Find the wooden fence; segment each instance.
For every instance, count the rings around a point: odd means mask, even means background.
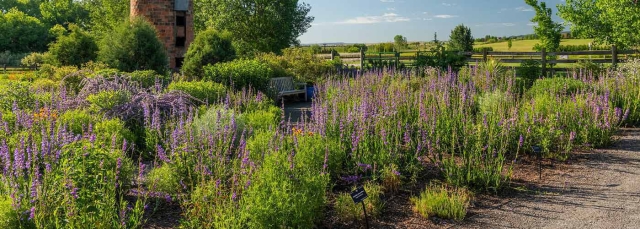
[[[627,58],[631,54],[638,54],[640,52],[636,50],[630,50],[618,51],[616,47],[612,46],[611,50],[589,51],[557,52],[546,52],[545,48],[538,52],[490,52],[488,51],[459,53],[469,56],[468,62],[484,62],[491,58],[499,60],[503,63],[521,63],[530,60],[535,60],[541,63],[543,75],[547,70],[547,64],[574,63],[578,63],[579,61],[588,60],[594,63],[609,63],[613,65],[617,65],[622,57]],[[426,52],[416,52],[415,55],[403,55],[399,52],[364,53],[365,52],[355,53],[344,53],[338,54],[334,52],[330,54],[318,54],[314,56],[328,60],[333,60],[336,56],[340,56],[341,60],[346,61],[359,61],[361,67],[364,65],[366,60],[393,61],[397,66],[401,61],[410,62],[406,65],[411,66],[420,55]],[[584,58],[584,56],[589,56],[594,54],[596,58]],[[570,58],[570,56],[582,56],[579,58]],[[548,56],[555,56],[555,59],[549,59]]]

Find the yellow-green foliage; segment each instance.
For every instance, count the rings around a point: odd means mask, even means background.
[[[470,197],[468,191],[462,188],[448,188],[443,185],[429,185],[425,191],[421,193],[419,197],[412,198],[411,201],[414,205],[413,210],[426,218],[434,216],[445,219],[463,220],[466,215],[468,204],[469,206]]]
[[[93,123],[93,117],[87,112],[83,110],[70,110],[61,115],[58,121],[58,126],[66,126],[67,129],[77,135],[82,134],[83,130],[87,129],[90,123]]]
[[[275,106],[268,107],[270,108],[257,110],[246,113],[241,116],[243,120],[247,127],[251,127],[255,130],[261,129],[264,130],[275,129],[276,125],[278,124],[281,117],[281,109]]]
[[[145,182],[146,186],[153,190],[173,195],[179,193],[181,186],[179,183],[179,178],[168,163],[163,166],[152,169],[147,176]]]
[[[87,99],[91,104],[91,109],[95,111],[107,111],[119,105],[121,105],[129,101],[130,93],[126,91],[120,90],[116,90],[114,91],[102,91],[96,94],[88,95]]]
[[[126,128],[124,122],[116,118],[117,119],[112,119],[104,120],[95,124],[94,131],[96,135],[96,139],[97,143],[106,146],[110,146],[114,143],[118,146],[122,145],[125,139],[129,144],[135,142],[135,136],[130,130]],[[115,140],[115,142],[112,141]]]
[[[18,226],[16,221],[17,217],[13,211],[11,198],[7,196],[0,196],[0,228],[14,228]]]
[[[364,213],[361,204],[354,204],[354,203],[349,193],[341,193],[336,199],[334,206],[337,215],[342,222],[351,222],[356,219],[360,220],[364,219]],[[368,196],[364,201],[365,206],[368,216],[374,218],[378,217],[382,209],[384,204],[380,198],[382,194],[382,187],[376,184],[368,182],[363,186]]]
[[[168,88],[169,91],[181,91],[194,97],[204,102],[211,104],[218,102],[226,93],[226,87],[223,85],[218,83],[207,81],[194,81],[192,82],[182,81],[180,82],[174,82],[169,85]]]

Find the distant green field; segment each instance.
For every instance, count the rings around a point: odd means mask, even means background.
[[[474,46],[474,48],[488,47],[492,47],[494,51],[502,51],[525,52],[529,52],[534,51],[533,49],[534,45],[538,43],[538,40],[514,40],[512,43],[512,47],[510,50],[508,47],[508,42],[505,41],[503,42],[487,44],[479,44]],[[593,42],[593,39],[564,39],[561,41],[561,45],[587,45],[591,42]]]

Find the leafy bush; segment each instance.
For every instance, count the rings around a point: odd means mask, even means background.
[[[227,86],[234,86],[232,87],[239,90],[250,86],[265,93],[268,89],[269,80],[276,76],[273,68],[267,63],[254,59],[250,60],[244,59],[239,60],[235,60],[231,62],[221,63],[205,67],[205,79],[221,83]]]
[[[32,83],[30,87],[32,91],[39,92],[50,92],[55,91],[59,88],[59,84],[54,81],[50,79],[42,78],[36,80]]]
[[[0,65],[14,66],[18,66],[21,64],[21,60],[25,58],[25,57],[30,54],[26,53],[12,53],[11,51],[7,50],[3,52],[0,52]]]
[[[342,222],[351,222],[354,220],[364,220],[364,213],[361,204],[354,204],[352,199],[349,193],[340,193],[336,198],[334,207],[337,215]],[[381,199],[382,191],[382,187],[376,184],[368,182],[363,186],[368,196],[368,198],[364,200],[365,206],[368,216],[374,218],[378,217],[381,212],[384,205]]]
[[[563,94],[567,95],[575,93],[579,91],[587,88],[587,85],[583,82],[579,80],[571,78],[559,77],[551,78],[540,79],[536,80],[531,88],[526,93],[530,96],[535,96],[535,95],[548,93],[555,94]]]
[[[136,82],[143,88],[150,88],[155,86],[156,82],[160,83],[160,86],[164,85],[166,86],[169,82],[170,79],[164,75],[157,74],[155,71],[151,70],[144,70],[142,71],[136,71],[126,74],[124,74],[129,76],[131,81]]]
[[[118,119],[108,119],[99,122],[95,124],[94,131],[96,135],[96,139],[97,145],[113,147],[123,145],[125,139],[127,143],[130,144],[135,142],[136,137],[130,130],[125,127],[125,123]]]
[[[275,106],[271,106],[267,109],[262,109],[248,112],[243,114],[241,118],[247,127],[251,127],[255,130],[271,130],[276,128],[279,123],[281,116],[281,109]]]
[[[18,222],[16,221],[19,217],[16,213],[16,212],[12,210],[12,199],[7,196],[0,196],[0,227],[3,228],[18,228],[20,227]]]
[[[103,62],[122,71],[131,72],[138,70],[153,70],[157,72],[166,72],[168,65],[168,58],[164,46],[157,36],[155,28],[142,18],[137,18],[131,21],[128,20],[117,27],[110,36],[105,36],[101,43],[98,59]]]
[[[4,50],[15,53],[41,52],[45,50],[49,36],[47,32],[47,26],[38,19],[38,18],[30,16],[15,8],[7,10],[6,7],[1,15],[0,13],[0,35],[0,50]],[[18,63],[21,57],[16,59]]]
[[[319,219],[326,202],[326,192],[329,182],[329,177],[320,173],[320,171],[309,168],[299,167],[292,169],[288,153],[279,152],[267,155],[260,170],[256,172],[248,189],[243,194],[242,203],[245,207],[242,216],[247,222],[247,228],[312,228]],[[317,160],[317,164],[322,163]]]
[[[95,111],[110,111],[115,107],[129,102],[131,96],[128,91],[120,90],[108,90],[106,91],[102,91],[95,94],[92,94],[87,97],[87,101],[90,103],[90,108]]]
[[[419,197],[415,197],[411,198],[411,201],[414,205],[413,210],[426,218],[433,216],[445,219],[453,219],[458,221],[463,220],[466,214],[470,198],[468,192],[462,188],[448,188],[443,185],[429,185],[424,192],[421,193]]]
[[[70,130],[73,134],[78,135],[82,134],[89,126],[89,125],[93,123],[93,117],[87,112],[83,110],[71,110],[64,113],[59,117],[58,124],[61,127],[66,127],[69,132]]]
[[[50,46],[48,54],[51,56],[50,60],[53,61],[52,65],[61,66],[74,66],[79,67],[83,64],[96,59],[98,51],[98,46],[91,35],[81,29],[77,25],[71,24],[69,26],[70,34],[58,37],[57,41]]]
[[[236,131],[241,133],[244,129],[244,124],[240,118],[239,120],[239,115],[234,110],[225,108],[220,106],[213,106],[207,110],[205,114],[197,118],[193,121],[192,125],[195,131],[199,134],[207,133],[214,134],[220,132],[226,128],[235,129]]]
[[[283,55],[267,54],[262,54],[257,56],[256,58],[268,63],[274,68],[276,78],[286,76],[293,77],[295,81],[299,82],[316,83],[325,75],[335,69],[335,64],[343,65],[342,64],[338,57],[334,62],[326,61],[316,57],[300,48],[290,48],[283,50]]]
[[[160,192],[166,193],[172,195],[178,194],[182,187],[181,187],[179,178],[172,169],[171,165],[165,164],[165,165],[158,167],[153,168],[146,176],[145,181],[145,185],[151,189]]]
[[[479,110],[481,115],[490,114],[500,114],[504,112],[508,107],[509,103],[508,102],[510,98],[507,94],[499,90],[496,90],[492,92],[487,92],[482,95],[478,98],[478,104]]]
[[[581,70],[586,71],[586,73],[591,75],[596,79],[606,71],[606,67],[602,64],[596,63],[590,60],[579,60],[577,63],[577,68]]]
[[[9,81],[0,81],[0,110],[12,110],[14,103],[16,104],[18,108],[23,109],[31,108],[35,101],[33,94],[29,90],[29,83],[25,82]]]
[[[198,33],[194,41],[189,45],[189,49],[185,56],[184,64],[182,68],[183,72],[192,79],[200,79],[203,77],[204,73],[203,67],[207,65],[230,61],[235,57],[235,50],[232,45],[231,34],[227,32],[219,32],[212,29],[211,29]]]
[[[524,85],[526,89],[530,88],[532,86],[536,79],[540,78],[542,76],[541,69],[541,64],[539,61],[533,60],[526,60],[521,63],[521,64],[519,68],[517,68],[517,76],[521,78],[525,81]]]
[[[226,87],[223,85],[218,83],[207,81],[195,81],[191,82],[183,81],[173,82],[168,86],[168,91],[181,91],[194,97],[202,101],[210,104],[218,102],[226,95]]]
[[[494,51],[493,47],[478,47],[480,48],[475,48],[474,47],[473,52],[478,53],[482,53],[485,49],[487,52],[491,52]]]
[[[37,67],[43,64],[45,60],[45,58],[44,54],[40,53],[36,53],[34,52],[25,57],[21,59],[21,63],[23,66],[30,67],[35,67],[37,70]]]

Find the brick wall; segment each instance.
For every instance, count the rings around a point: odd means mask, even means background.
[[[131,0],[130,15],[134,17],[140,16],[145,18],[156,27],[159,39],[163,42],[169,57],[170,68],[174,69],[176,66],[176,58],[184,57],[189,45],[194,40],[193,21],[193,3],[189,0],[189,11],[184,12],[174,11],[174,0]],[[186,21],[186,28],[176,26],[176,16],[184,14]],[[184,35],[186,39],[184,47],[176,47],[176,37],[179,35]]]

